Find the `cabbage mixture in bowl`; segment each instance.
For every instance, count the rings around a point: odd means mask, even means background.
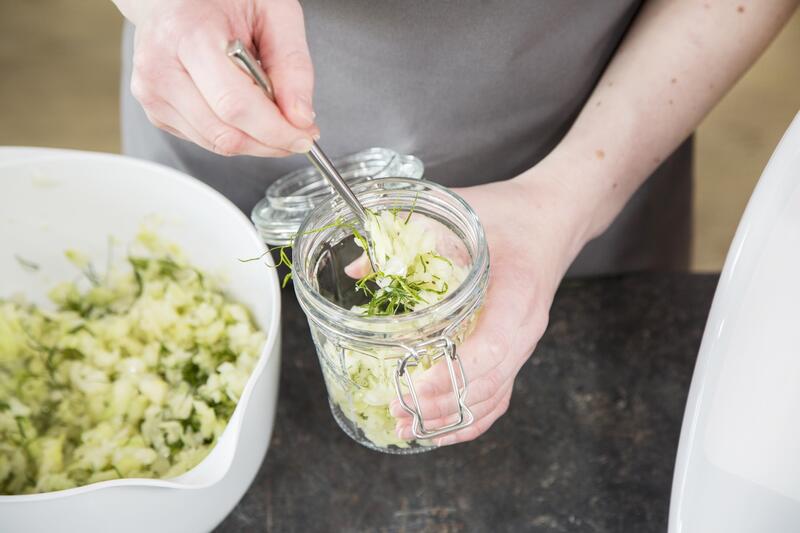
[[[84,273],[80,281],[61,283],[49,293],[56,309],[45,309],[16,299],[0,300],[0,494],[9,495],[54,491],[110,479],[134,477],[168,478],[180,475],[198,464],[209,452],[227,424],[266,340],[244,306],[230,300],[210,277],[189,265],[175,248],[161,244],[152,235],[140,236],[141,253],[128,256],[128,267],[112,269],[102,278],[78,253],[67,254]]]

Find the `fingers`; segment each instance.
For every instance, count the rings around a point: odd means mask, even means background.
[[[513,383],[513,376],[507,375],[503,367],[499,366],[487,373],[478,377],[469,383],[466,399],[466,403],[471,409],[493,398],[500,392],[505,392]],[[451,385],[446,391],[435,395],[428,394],[424,396],[418,394],[421,414],[425,420],[436,420],[445,418],[458,412],[458,406]],[[411,415],[401,407],[399,401],[390,404],[390,413],[400,420],[410,421]],[[405,400],[410,404],[411,398]]]
[[[166,93],[183,95],[175,101],[173,106],[164,102],[160,105],[152,106],[154,119],[169,114],[171,118],[161,118],[163,122],[182,132],[186,138],[208,150],[224,156],[244,154],[266,157],[282,157],[292,154],[290,152],[263,145],[245,133],[222,122],[209,107],[186,73],[182,70],[169,75],[162,76],[161,86]],[[165,113],[164,107],[171,108],[171,113]]]
[[[358,258],[346,266],[344,270],[345,274],[351,278],[356,279],[360,279],[370,273],[371,267],[369,259],[366,253],[362,253]]]
[[[476,419],[466,433],[460,433],[455,443],[477,436],[505,411],[495,413],[498,405],[508,400],[516,373],[527,358],[540,335],[538,326],[523,329],[515,325],[516,309],[510,304],[514,299],[514,285],[497,285],[494,291],[490,290],[481,318],[475,330],[459,350],[468,384],[466,403],[474,413]],[[452,390],[452,386],[446,364],[439,362],[419,376],[415,381],[420,410],[427,427],[442,427],[453,421],[458,409]],[[399,401],[393,401],[389,411],[398,419],[397,428],[404,437],[410,435],[411,417],[400,405]],[[407,394],[406,401],[411,402]]]
[[[178,114],[172,107],[165,103],[161,105],[157,106],[152,106],[148,109],[144,110],[149,121],[155,126],[183,140],[193,140],[183,132],[191,128]]]
[[[510,397],[513,386],[513,380],[501,388],[497,393],[483,401],[472,404],[468,402],[468,406],[476,422],[493,412],[498,402],[504,401]],[[451,395],[448,402],[454,406],[452,410],[448,408],[443,410],[443,415],[439,417],[428,417],[423,415],[424,424],[426,429],[431,430],[443,427],[456,421],[458,417],[455,398]],[[396,431],[399,437],[405,439],[410,439],[414,438],[412,432],[411,427],[412,419],[410,417],[398,419],[396,426]]]
[[[464,344],[461,356],[468,382],[466,404],[471,407],[490,400],[511,386],[521,366],[534,348],[522,341],[507,344],[503,331],[495,328],[491,334],[479,331]],[[458,412],[458,407],[453,397],[452,387],[446,365],[440,363],[425,372],[422,381],[417,387],[421,415],[427,420],[442,419]],[[390,405],[390,413],[400,421],[410,420],[411,415],[402,408],[399,401],[395,400]],[[409,403],[413,400],[407,395],[403,398]]]
[[[510,403],[511,392],[509,391],[506,396],[502,397],[501,399],[488,414],[476,420],[472,425],[451,434],[445,435],[437,440],[436,444],[440,446],[446,446],[476,439],[490,428],[496,420],[506,412]]]
[[[220,120],[235,130],[239,130],[265,146],[295,153],[305,153],[312,147],[312,137],[319,132],[313,128],[305,130],[295,127],[286,120],[277,106],[266,97],[261,89],[227,57],[224,51],[229,37],[217,29],[209,34],[195,32],[182,39],[178,48],[178,58],[210,109]]]
[[[315,115],[312,106],[312,99],[314,80],[313,68],[306,39],[302,9],[298,1],[273,1],[268,8],[261,10],[258,14],[256,37],[259,45],[260,59],[272,82],[278,106],[286,117],[294,126],[304,129],[310,127],[314,122]]]
[[[508,331],[506,326],[487,319],[480,322],[473,333],[458,351],[468,383],[467,405],[480,402],[491,396],[514,376],[513,367],[515,361],[510,357],[512,345],[512,333]],[[452,400],[452,387],[447,365],[441,360],[416,378],[416,389],[423,416],[437,418],[455,411],[455,404]],[[398,400],[394,400],[390,406],[390,412],[397,417],[410,416],[401,407]],[[406,402],[410,402],[410,396],[405,395]]]

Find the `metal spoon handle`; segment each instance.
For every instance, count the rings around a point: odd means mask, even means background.
[[[316,142],[313,142],[312,147],[306,155],[310,161],[332,187],[342,198],[364,226],[368,220],[366,211],[330,160]],[[264,91],[267,96],[275,103],[275,98],[271,82],[259,63],[239,40],[235,40],[228,44],[227,55],[235,61]]]

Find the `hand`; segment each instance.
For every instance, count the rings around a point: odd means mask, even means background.
[[[523,364],[530,356],[546,328],[549,311],[555,292],[566,270],[584,243],[584,216],[575,210],[567,193],[550,174],[557,170],[540,163],[523,177],[512,180],[456,190],[477,212],[484,226],[490,252],[490,278],[486,299],[475,329],[458,351],[468,380],[467,403],[476,420],[468,427],[438,439],[438,445],[448,445],[474,439],[486,431],[508,409],[515,377]],[[428,428],[442,427],[456,419],[456,407],[446,365],[437,364],[418,377],[416,385],[422,414]],[[389,409],[397,419],[398,436],[407,439],[412,438],[410,416],[395,399]]]
[[[302,9],[295,0],[117,0],[118,8],[136,25],[131,90],[154,125],[221,155],[243,154],[272,157],[307,152],[320,131],[315,127],[312,108],[313,70],[306,42]],[[257,85],[226,56],[226,45],[235,37],[252,46],[251,50],[261,62],[273,84],[277,105],[271,102]]]

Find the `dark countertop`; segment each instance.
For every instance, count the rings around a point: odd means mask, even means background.
[[[368,450],[351,441],[337,426],[329,411],[321,375],[304,317],[289,290],[284,295],[283,353],[280,399],[272,441],[265,461],[251,489],[218,529],[220,533],[276,531],[403,531],[666,532],[673,466],[688,389],[717,276],[680,274],[645,274],[564,283],[555,300],[547,333],[518,376],[509,411],[483,437],[473,442],[413,456],[391,456]]]

